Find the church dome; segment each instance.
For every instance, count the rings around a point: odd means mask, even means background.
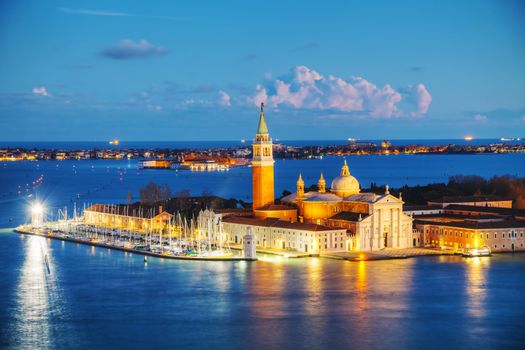
[[[343,197],[359,193],[360,191],[360,187],[359,183],[356,178],[350,175],[349,169],[345,159],[340,176],[336,177],[331,184],[331,192],[341,197]]]

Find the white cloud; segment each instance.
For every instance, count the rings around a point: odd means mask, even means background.
[[[227,107],[231,106],[231,99],[230,95],[225,92],[221,90],[219,90],[219,104],[223,106],[227,106]]]
[[[43,87],[34,87],[32,90],[33,94],[42,96],[49,97],[50,95],[47,90],[45,86],[41,86]]]
[[[108,58],[121,60],[125,59],[129,59],[150,57],[163,55],[167,53],[167,50],[161,47],[158,47],[143,39],[136,42],[132,40],[128,39],[124,39],[117,44],[109,47],[102,51],[102,55]]]
[[[292,74],[264,85],[257,85],[255,94],[251,100],[257,105],[264,101],[271,107],[277,108],[287,106],[293,108],[319,110],[331,110],[377,117],[393,117],[406,115],[417,116],[426,114],[432,101],[432,97],[423,84],[412,85],[397,91],[389,84],[379,87],[361,77],[353,77],[347,80],[331,75],[325,76],[305,66],[298,66],[293,69]],[[405,108],[400,108],[403,100]]]
[[[478,122],[484,122],[488,121],[488,117],[485,115],[481,114],[477,114],[475,115],[474,115],[473,119]]]
[[[415,114],[423,115],[427,113],[431,103],[432,103],[432,98],[430,94],[426,89],[424,85],[420,83],[415,86],[410,86],[408,90],[412,92],[412,97],[415,104],[417,108]]]

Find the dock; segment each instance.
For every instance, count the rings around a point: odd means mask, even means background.
[[[247,258],[240,256],[195,256],[181,255],[163,254],[145,250],[140,250],[112,244],[105,242],[86,240],[64,236],[59,233],[44,232],[24,226],[20,226],[13,231],[20,234],[24,234],[42,237],[51,239],[64,241],[86,245],[110,249],[147,256],[177,260],[206,261],[253,261],[258,260],[253,258]]]

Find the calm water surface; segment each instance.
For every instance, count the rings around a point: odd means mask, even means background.
[[[0,271],[2,275],[0,294],[0,346],[15,349],[54,348],[127,348],[132,349],[155,348],[273,349],[278,347],[289,349],[390,349],[394,348],[425,349],[493,349],[522,348],[525,340],[525,255],[497,255],[491,258],[464,259],[459,257],[439,257],[355,263],[316,258],[290,259],[267,256],[256,262],[186,262],[152,258],[145,266],[141,256],[36,237],[19,236],[5,229],[0,235]]]
[[[98,202],[124,202],[128,190],[137,198],[138,188],[150,181],[169,184],[175,192],[188,187],[196,196],[207,190],[218,195],[250,200],[251,168],[237,168],[224,173],[197,173],[166,171],[137,171],[135,161],[64,161],[0,163],[0,252],[0,348],[29,349],[113,348],[262,349],[284,348],[291,349],[387,349],[398,348],[421,349],[493,349],[522,348],[525,343],[525,255],[497,255],[491,258],[475,259],[444,257],[353,263],[314,258],[288,259],[264,256],[258,262],[186,262],[151,258],[146,266],[141,256],[110,250],[14,234],[11,228],[27,220],[28,204],[36,197],[45,202],[50,217],[59,207]],[[373,156],[349,157],[350,170],[365,187],[373,181],[394,186],[444,181],[452,174],[476,174],[486,177],[505,174],[525,176],[525,154],[460,156]],[[340,172],[342,158],[328,157],[322,160],[276,161],[276,192],[293,188],[299,170],[308,184],[315,182],[322,170],[328,181]]]

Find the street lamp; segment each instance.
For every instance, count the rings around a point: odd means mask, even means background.
[[[36,202],[32,204],[31,209],[31,215],[32,219],[31,222],[32,226],[37,228],[42,226],[44,221],[44,208],[42,204],[37,202]]]

